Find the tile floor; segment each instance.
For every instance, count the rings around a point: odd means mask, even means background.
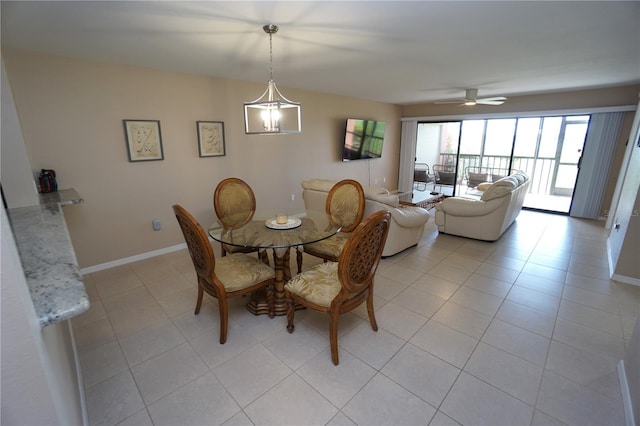
[[[193,425],[280,424],[303,425],[624,425],[624,416],[616,369],[630,339],[640,307],[640,288],[608,280],[603,223],[525,211],[498,242],[486,243],[438,234],[431,219],[420,245],[381,262],[377,275],[375,303],[379,332],[371,331],[364,308],[342,316],[339,330],[340,366],[331,363],[328,341],[328,317],[308,311],[297,311],[295,333],[287,334],[284,317],[253,316],[244,309],[245,298],[231,302],[228,342],[220,346],[217,305],[208,299],[199,316],[193,316],[196,294],[193,268],[186,250],[86,275],[92,306],[89,311],[73,320],[86,394],[90,425]]]

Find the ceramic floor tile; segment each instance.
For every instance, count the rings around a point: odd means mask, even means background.
[[[561,297],[564,289],[564,283],[544,278],[524,272],[522,271],[515,282],[517,286],[540,292],[546,294],[556,297]]]
[[[606,295],[598,292],[592,291],[577,287],[566,285],[562,298],[563,298],[571,301],[615,314],[619,314],[619,305],[618,298],[614,295]]]
[[[274,425],[283,423],[283,411],[285,411],[286,423],[294,425],[324,425],[337,414],[338,410],[317,391],[295,374],[291,374],[243,410],[255,425]],[[282,401],[286,401],[286,407],[282,406]]]
[[[131,416],[145,407],[143,400],[128,369],[119,374],[93,386],[86,389],[86,403],[89,422],[89,426],[108,426],[115,425]]]
[[[506,300],[515,303],[537,310],[548,315],[555,316],[559,306],[560,298],[536,291],[515,285],[514,285],[507,296]]]
[[[413,286],[411,286],[403,291],[391,300],[391,302],[406,309],[426,318],[430,318],[445,302],[444,299],[422,291]]]
[[[578,323],[584,326],[589,327],[607,333],[622,337],[622,321],[620,315],[601,310],[567,300],[562,300],[558,314],[558,318],[560,318]]]
[[[300,322],[296,324],[294,332],[290,333],[283,326],[280,332],[270,337],[262,342],[264,346],[286,364],[290,369],[295,370],[329,346],[329,341],[326,337],[319,334],[304,322]]]
[[[428,424],[435,414],[436,409],[381,374],[377,374],[345,407],[342,411],[358,425],[417,425]]]
[[[344,336],[338,338],[339,352],[345,349],[374,368],[379,369],[401,348],[405,341],[388,332],[383,329],[379,328],[377,332],[372,330],[369,323],[363,323]]]
[[[428,318],[417,314],[406,309],[390,301],[375,314],[378,326],[395,335],[404,340],[408,340],[427,322]]]
[[[384,367],[381,372],[395,382],[435,407],[439,406],[460,373],[459,369],[424,351],[410,344],[403,347]]]
[[[154,426],[152,421],[146,408],[141,410],[119,423],[118,422],[118,426]]]
[[[511,289],[512,284],[501,280],[477,273],[470,276],[468,280],[464,284],[465,287],[480,291],[484,293],[504,299]],[[496,269],[496,266],[492,267]]]
[[[417,280],[424,272],[417,270],[399,265],[392,264],[390,265],[386,265],[386,267],[379,267],[375,274],[379,275],[384,276],[406,285],[409,285]]]
[[[219,344],[219,332],[218,328],[212,329],[201,334],[189,341],[190,344],[209,368],[213,369],[258,344],[258,340],[254,338],[252,334],[245,331],[235,323],[229,323],[227,340],[225,344]]]
[[[107,317],[93,322],[78,326],[73,325],[73,331],[76,344],[79,352],[85,352],[116,340],[116,337],[110,322]]]
[[[468,270],[452,267],[449,265],[443,264],[443,261],[435,267],[430,270],[429,274],[437,277],[459,284],[463,284],[473,272]]]
[[[481,342],[476,349],[465,367],[464,371],[529,404],[534,406],[543,371],[541,366],[533,364],[499,349]]]
[[[357,426],[354,422],[341,412],[340,412],[335,415],[327,424],[327,426]]]
[[[482,341],[539,366],[544,366],[550,342],[550,339],[496,319],[494,319],[482,339]]]
[[[489,426],[500,425],[509,425],[513,426],[530,424],[533,412],[533,407],[513,397],[470,375],[463,372],[458,379],[444,401],[440,409],[445,414],[461,424],[466,425],[485,425]]]
[[[460,424],[446,415],[440,411],[439,410],[429,424],[429,426],[460,426]]]
[[[132,366],[149,359],[159,354],[175,347],[185,342],[184,338],[175,325],[171,321],[167,320],[120,339],[120,345],[129,365]]]
[[[610,358],[585,351],[565,344],[560,342],[552,341],[546,365],[547,370],[557,374],[591,389],[613,399],[621,399],[620,386],[617,373],[618,359]]]
[[[471,288],[465,285],[460,288],[450,299],[450,301],[459,305],[464,306],[488,316],[493,317],[502,303],[503,299]]]
[[[563,270],[557,269],[552,267],[544,266],[533,263],[528,262],[521,271],[526,273],[550,280],[560,282],[564,282],[567,272]]]
[[[408,284],[400,282],[390,278],[377,274],[374,279],[374,294],[379,297],[387,301],[391,300],[409,286]]]
[[[194,338],[205,332],[219,333],[220,322],[219,319],[219,313],[217,305],[212,303],[203,304],[203,305],[198,315],[196,315],[192,312],[187,312],[171,319],[176,326],[185,338],[189,340]]]
[[[88,351],[82,352],[79,357],[82,374],[82,378],[86,387],[92,386],[118,374],[128,369],[128,368],[120,347],[117,341],[113,341]]]
[[[521,271],[518,271],[500,266],[485,262],[475,271],[476,276],[479,275],[502,282],[510,284],[514,283]],[[469,280],[464,284],[468,285]]]
[[[592,353],[614,358],[622,359],[624,355],[624,342],[622,338],[609,334],[569,321],[558,319],[554,330],[553,339]]]
[[[442,261],[439,264],[440,267],[444,266],[452,268],[456,268],[470,272],[475,272],[482,263],[482,261],[464,255],[459,253],[462,248],[457,250],[452,254],[447,257]]]
[[[209,372],[149,406],[149,411],[155,426],[172,426],[179,425],[184,426],[219,425],[228,420],[241,410],[231,396],[220,383],[213,373]]]
[[[395,264],[399,266],[404,266],[418,271],[425,272],[436,266],[439,262],[434,260],[426,259],[413,255],[409,256],[405,256]]]
[[[116,310],[109,314],[109,317],[115,333],[119,337],[125,337],[153,325],[164,321],[168,318],[166,314],[156,302],[151,304],[145,304],[140,306],[134,310]]]
[[[420,348],[455,366],[459,368],[463,368],[479,341],[478,340],[460,332],[431,320],[419,331],[413,337],[409,342]]]
[[[331,360],[330,348],[327,348],[295,372],[301,377],[335,406],[341,408],[359,391],[363,388],[365,384],[371,380],[376,373],[375,369],[344,350],[340,355],[340,361],[338,366],[334,365]]]
[[[259,344],[241,353],[225,363],[212,370],[223,385],[241,407],[246,407],[290,374],[292,370],[260,344]]]
[[[616,295],[619,288],[614,281],[607,279],[602,279],[587,277],[580,275],[578,275],[568,272],[565,283],[571,286],[580,288],[608,295]]]
[[[430,275],[427,273],[411,285],[412,287],[439,297],[440,298],[446,300],[453,295],[460,286],[461,285],[438,277]]]
[[[189,345],[185,343],[161,354],[136,366],[131,369],[141,393],[147,405],[149,405],[179,388],[207,372],[208,368]]]
[[[452,302],[446,302],[431,319],[440,323],[477,339],[481,337],[491,321],[491,316],[486,315]]]
[[[604,396],[550,372],[545,372],[543,378],[537,406],[540,410],[569,425],[596,425],[621,426],[625,424],[624,416],[621,402]]]
[[[552,335],[555,324],[555,317],[541,313],[541,312],[516,303],[505,301],[496,314],[496,318],[510,324],[541,335],[550,338]]]

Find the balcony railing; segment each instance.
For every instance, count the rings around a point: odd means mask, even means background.
[[[531,181],[528,192],[532,194],[543,195],[553,195],[552,187],[553,185],[553,176],[556,160],[551,158],[518,157],[514,157],[511,171],[521,170],[529,176]],[[464,170],[468,167],[479,167],[493,169],[509,169],[510,156],[482,156],[476,155],[460,154],[458,172],[460,178],[465,179]],[[440,153],[440,164],[447,165],[455,165],[456,159],[456,153]]]

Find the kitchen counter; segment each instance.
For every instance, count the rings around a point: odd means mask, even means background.
[[[83,200],[74,189],[64,189],[56,192],[40,195],[40,205],[9,209],[8,213],[18,250],[37,316],[42,327],[66,320],[85,312],[90,305],[63,214],[62,206],[82,203]]]

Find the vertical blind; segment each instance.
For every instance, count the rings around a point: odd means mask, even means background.
[[[417,130],[417,120],[402,121],[401,137],[400,158],[398,188],[399,192],[405,192],[412,191],[413,187],[413,174],[416,152]]]
[[[600,215],[600,208],[605,190],[617,142],[619,137],[624,116],[623,112],[613,112],[609,113],[592,113],[582,156],[580,168],[575,187],[573,199],[569,216],[592,219],[597,219]]]

